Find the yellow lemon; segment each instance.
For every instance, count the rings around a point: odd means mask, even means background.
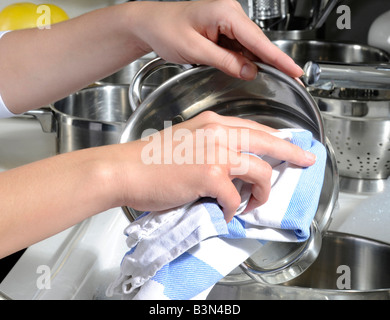
[[[48,27],[52,24],[60,22],[69,19],[69,18],[65,11],[56,5],[50,4],[44,4],[38,5],[31,3],[25,2],[23,3],[18,3],[12,4],[4,8],[0,13],[0,31],[33,28],[41,28]]]

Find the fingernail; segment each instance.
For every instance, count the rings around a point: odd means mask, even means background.
[[[297,73],[300,73],[299,77],[303,76],[305,73],[303,69],[298,65],[296,64],[297,69]]]
[[[312,162],[314,163],[316,160],[316,155],[308,151],[305,151],[304,153],[306,158]]]
[[[256,66],[251,64],[244,64],[244,65],[241,70],[240,75],[241,78],[245,80],[253,80],[255,79],[257,75],[257,71],[258,71]]]

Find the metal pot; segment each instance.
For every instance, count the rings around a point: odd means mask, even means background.
[[[271,285],[257,282],[247,276],[242,282],[220,281],[209,294],[208,299],[230,300],[245,299],[261,299],[265,300],[286,299],[305,300],[309,299],[322,300],[373,299],[390,299],[390,245],[388,244],[358,236],[335,232],[327,232],[323,239],[321,251],[317,259],[303,274],[288,282],[278,285]]]
[[[126,123],[132,112],[128,99],[128,86],[110,85],[83,89],[53,104],[46,108],[30,111],[26,113],[35,117],[40,121],[43,132],[56,132],[56,148],[58,154],[85,148],[117,143]]]
[[[284,52],[294,59],[296,63],[302,67],[309,61],[319,61],[347,63],[373,63],[386,62],[390,60],[390,56],[385,52],[379,49],[361,44],[346,43],[342,43],[327,41],[305,40],[278,40],[272,42]]]
[[[245,81],[233,78],[214,68],[201,66],[186,70],[167,81],[160,86],[138,105],[132,107],[136,109],[129,119],[120,140],[123,143],[140,138],[146,129],[164,130],[164,121],[180,122],[189,119],[206,110],[211,110],[223,115],[238,116],[256,121],[277,128],[295,127],[310,130],[316,139],[327,145],[328,157],[324,184],[322,189],[319,207],[312,225],[310,239],[303,243],[287,243],[269,242],[262,247],[258,253],[263,259],[252,257],[251,262],[246,265],[248,272],[252,272],[268,283],[277,283],[286,281],[296,276],[305,270],[317,257],[321,244],[322,234],[327,230],[338,194],[337,170],[333,153],[330,144],[326,142],[321,115],[319,110],[311,96],[299,83],[274,68],[258,63],[259,69],[257,78],[252,81]],[[130,220],[136,218],[141,213],[125,206],[123,210]],[[145,69],[154,67],[160,61],[152,61]]]

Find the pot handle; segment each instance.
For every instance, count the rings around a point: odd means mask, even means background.
[[[130,104],[132,111],[135,111],[142,102],[141,93],[142,88],[145,80],[154,73],[165,68],[175,68],[180,69],[183,71],[193,68],[195,66],[188,64],[177,64],[168,62],[163,59],[159,57],[152,60],[143,66],[136,74],[132,80],[129,87],[129,98]]]
[[[51,112],[51,107],[47,106],[39,109],[33,110],[28,111],[22,114],[22,116],[31,116],[35,118],[40,122],[43,132],[47,133],[51,133],[56,131],[56,122],[52,110]]]

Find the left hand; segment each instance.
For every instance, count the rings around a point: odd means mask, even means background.
[[[211,65],[232,76],[248,80],[255,78],[257,74],[257,68],[252,61],[258,60],[275,67],[279,69],[292,77],[300,77],[304,72],[292,59],[273,44],[264,34],[260,28],[246,15],[239,2],[232,0],[203,0],[201,1],[189,1],[177,3],[155,2],[148,4],[149,18],[138,22],[139,28],[135,32],[143,44],[145,51],[154,51],[163,58],[172,62]]]

